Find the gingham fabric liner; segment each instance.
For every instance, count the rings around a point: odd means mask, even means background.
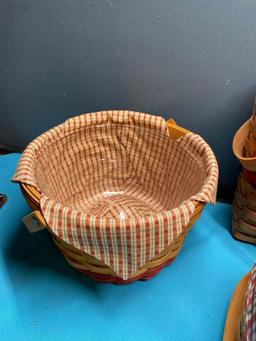
[[[193,200],[205,202],[215,202],[218,173],[217,162],[211,149],[201,137],[195,134],[189,134],[176,140],[170,139],[166,123],[163,118],[136,112],[124,111],[108,111],[81,115],[73,118],[43,134],[28,145],[19,162],[13,181],[17,181],[35,186],[41,194],[40,206],[47,223],[55,235],[77,248],[107,264],[123,279],[127,279],[140,268],[169,246],[184,231],[194,212]],[[116,204],[111,212],[108,211],[108,200],[97,193],[109,193],[121,193],[125,192],[150,207],[148,212],[141,213],[137,202],[129,206],[135,208],[132,212],[125,203],[131,199],[117,200],[124,211],[125,217],[113,216]],[[103,206],[98,209],[93,206],[95,199],[100,199]]]
[[[255,341],[256,339],[256,263],[254,263],[254,265],[251,271],[250,277],[246,294],[243,312],[242,313],[241,320],[242,340],[245,341]]]

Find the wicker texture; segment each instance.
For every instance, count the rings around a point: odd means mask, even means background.
[[[241,173],[239,177],[235,195],[233,203],[232,214],[233,212],[232,223],[232,233],[235,238],[240,239],[247,242],[256,243],[256,189],[248,182],[247,182],[243,173]]]
[[[170,137],[165,121],[161,118],[139,113],[120,111],[113,111],[84,115],[71,119],[34,140],[26,150],[19,164],[14,180],[24,183],[23,190],[30,205],[43,213],[41,223],[45,223],[54,236],[54,241],[64,254],[69,263],[82,271],[89,272],[96,271],[95,267],[102,269],[105,275],[120,277],[125,281],[136,277],[173,259],[177,248],[174,243],[182,244],[189,222],[193,216],[197,202],[214,202],[215,198],[218,171],[216,161],[212,152],[206,143],[197,135],[180,132],[181,136],[176,140]],[[157,262],[158,257],[162,262]]]
[[[253,109],[253,113],[249,120],[246,121],[238,130],[234,136],[232,146],[233,152],[236,157],[243,167],[249,171],[256,172],[256,104],[254,104]]]
[[[256,106],[254,103],[253,109],[253,113],[249,120],[244,123],[239,129],[235,135],[233,141],[233,152],[243,167],[243,170],[239,177],[233,204],[232,233],[235,238],[247,242],[256,243],[256,207],[255,203],[256,197]]]

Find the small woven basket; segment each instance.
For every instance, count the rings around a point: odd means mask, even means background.
[[[254,103],[252,116],[239,128],[234,137],[232,147],[234,154],[242,165],[243,169],[239,177],[235,194],[232,211],[233,215],[232,220],[232,235],[237,239],[245,242],[256,243],[256,164],[256,104]]]
[[[183,163],[181,157],[178,157],[178,169],[188,175],[187,179],[189,190],[179,184],[185,195],[192,198],[173,211],[172,215],[162,213],[167,204],[160,206],[159,202],[145,193],[140,201],[140,192],[134,192],[139,181],[141,187],[144,175],[147,179],[147,186],[155,189],[157,181],[156,176],[160,176],[158,186],[162,184],[161,191],[155,193],[155,197],[160,200],[162,193],[166,193],[164,199],[167,203],[169,195],[164,186],[169,181],[166,177],[171,161],[164,165],[164,160],[157,159],[161,149],[160,145],[170,140],[174,143],[193,134],[181,127],[177,126],[172,119],[166,122],[146,114],[118,111],[83,115],[73,121],[69,120],[64,124],[68,129],[68,139],[81,137],[86,138],[93,132],[88,141],[73,145],[70,153],[65,156],[63,151],[65,163],[71,163],[71,155],[80,155],[83,149],[82,143],[90,145],[90,140],[94,145],[91,152],[89,169],[90,177],[86,175],[89,193],[77,209],[76,200],[80,194],[77,190],[69,199],[69,205],[74,205],[74,211],[59,204],[61,197],[57,197],[62,188],[58,188],[57,195],[50,187],[51,180],[55,185],[57,171],[51,179],[52,174],[44,175],[49,169],[49,164],[45,167],[44,159],[35,171],[35,164],[30,159],[32,153],[30,149],[20,162],[14,181],[19,182],[23,194],[28,204],[33,211],[32,217],[41,226],[46,227],[51,234],[54,242],[70,265],[98,281],[119,284],[125,284],[138,280],[147,280],[157,274],[163,267],[172,262],[180,250],[187,232],[199,217],[206,203],[215,200],[218,171],[217,164],[213,154],[210,149],[202,139],[196,141],[191,152],[184,152],[191,159],[185,169],[181,169]],[[37,139],[38,143],[34,143],[32,148],[37,148],[35,154],[37,159],[39,154],[41,158],[52,157],[51,151],[46,151],[56,143],[58,149],[63,137],[62,127],[58,126],[53,132],[47,133]],[[111,163],[111,176],[114,182],[106,185],[107,191],[102,199],[102,190],[91,194],[95,186],[104,186],[97,183],[90,187],[90,179],[97,176],[100,171],[100,181],[110,181],[105,172],[105,168],[94,164],[93,158],[100,155],[103,164],[110,152]],[[148,143],[144,152],[145,156],[144,164],[148,162],[147,156],[155,155],[158,166],[152,176],[153,180],[145,173],[145,167],[141,169],[134,165],[142,160],[143,154],[136,152],[139,148],[143,150],[143,141],[147,137]],[[131,174],[127,175],[127,164],[130,160],[134,168],[141,170],[141,177],[136,179],[132,187],[127,192],[118,190],[121,182],[122,188],[129,185],[122,186],[133,178]],[[79,235],[77,239],[70,241],[74,234],[74,228],[75,224],[76,233],[86,233],[88,244],[84,245],[84,234]],[[122,163],[117,166],[112,162],[120,159],[111,152],[120,149]],[[199,168],[189,181],[189,166]],[[123,153],[122,145],[127,149],[131,146],[129,161]],[[82,206],[88,211],[93,212],[93,216],[77,212]],[[157,134],[153,135],[143,135],[145,130],[152,131],[152,127],[156,128]],[[207,170],[202,160],[205,147],[208,162]],[[155,253],[150,254],[152,247],[150,243],[153,238],[159,238],[154,245]],[[28,173],[42,180],[36,184],[28,177]],[[174,219],[171,232],[168,230],[167,219]],[[56,165],[58,172],[66,174],[63,166]],[[143,238],[143,227],[155,232],[154,236],[146,231]],[[53,197],[57,203],[53,205],[53,200],[43,197],[48,190],[47,195]],[[130,144],[129,140],[130,126],[134,131]],[[133,150],[134,143],[137,143],[133,161],[131,161]],[[113,221],[121,224],[115,226],[114,235],[112,228]],[[195,188],[193,181],[197,181],[197,177],[201,179]],[[53,224],[57,215],[60,215],[58,223]],[[111,216],[118,214],[118,219],[111,220]],[[100,131],[100,135],[95,134],[96,129],[106,129]],[[42,149],[40,143],[44,143],[43,153],[37,152]],[[196,155],[196,162],[192,161],[194,151]],[[159,127],[164,133],[164,137],[158,132]],[[164,158],[168,156],[169,151],[165,150]],[[188,138],[189,149],[193,143]],[[133,239],[133,230],[136,235],[137,241]],[[108,137],[116,129],[116,135]],[[151,224],[153,217],[159,219]],[[83,123],[87,130],[80,129]],[[133,215],[138,215],[137,220],[133,220]],[[167,243],[167,233],[171,242]],[[153,148],[148,154],[147,148]],[[144,264],[141,260],[144,252]],[[161,174],[166,166],[166,173]],[[109,159],[106,168],[110,167]],[[122,180],[118,172],[122,172]],[[177,146],[178,150],[182,151],[181,147]],[[198,189],[203,191],[198,195]],[[146,243],[142,243],[145,236]],[[100,123],[103,118],[104,125]],[[150,217],[144,219],[143,215]],[[128,259],[125,264],[124,257]],[[93,128],[88,130],[88,125]],[[112,144],[108,150],[104,150]],[[76,181],[81,180],[77,176]],[[121,236],[119,244],[119,232]],[[117,256],[119,261],[115,262]],[[195,134],[196,139],[200,138]]]

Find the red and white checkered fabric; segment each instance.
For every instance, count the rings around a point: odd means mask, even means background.
[[[215,202],[218,173],[217,162],[211,149],[201,137],[195,134],[188,134],[176,140],[170,138],[164,118],[131,111],[104,111],[75,117],[41,135],[26,148],[20,160],[13,180],[35,186],[41,194],[41,210],[52,232],[69,244],[100,260],[109,266],[122,278],[126,279],[165,249],[184,231],[194,211],[193,199],[204,202]]]
[[[246,294],[244,306],[244,310],[243,310],[241,318],[241,322],[242,340],[245,341],[256,341],[256,263],[255,263],[251,271],[250,277]]]

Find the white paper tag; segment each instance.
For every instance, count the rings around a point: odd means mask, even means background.
[[[23,218],[22,220],[27,229],[30,233],[34,233],[39,231],[43,229],[45,229],[45,227],[40,225],[34,217],[34,213],[33,212],[24,217]]]

